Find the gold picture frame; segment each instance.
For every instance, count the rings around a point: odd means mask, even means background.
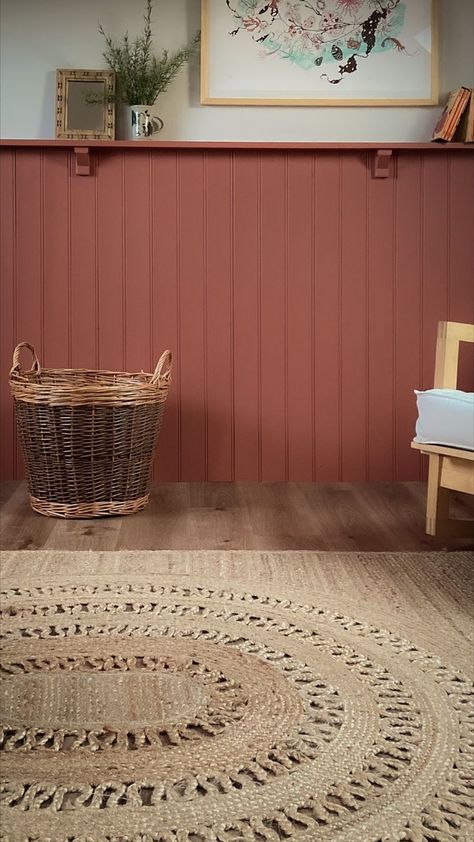
[[[115,92],[115,72],[106,70],[57,69],[56,74],[56,139],[115,139],[115,105],[111,98]],[[87,103],[86,94],[92,95],[93,101]]]
[[[361,0],[344,5],[343,0],[327,0],[324,4],[301,2],[302,19],[295,19],[295,1],[291,3],[291,26],[284,13],[289,0],[275,0],[264,4],[250,0],[201,0],[201,104],[207,105],[393,106],[422,106],[438,104],[438,27],[437,0],[387,0],[379,5]],[[313,9],[316,25],[323,29],[322,7],[332,22],[327,24],[327,38],[314,47],[309,38],[316,30],[303,32],[309,13],[308,9]],[[350,29],[334,29],[336,16],[348,25]],[[298,54],[293,45],[298,42],[308,45]],[[299,27],[302,31],[292,40],[289,31]],[[360,23],[354,16],[360,11]],[[301,75],[300,67],[309,72]],[[370,65],[370,76],[364,71]],[[297,76],[303,86],[298,88]],[[375,33],[374,44],[370,40]]]

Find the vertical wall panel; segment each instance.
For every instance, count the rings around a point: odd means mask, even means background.
[[[94,368],[98,365],[97,300],[97,245],[96,241],[97,191],[97,177],[78,177],[73,175],[74,163],[71,154],[70,167],[70,253],[71,257],[70,284],[70,327],[71,366],[75,368]],[[95,173],[98,165],[97,159],[93,163]]]
[[[151,213],[151,188],[150,155],[145,151],[125,157],[124,209],[125,217],[124,245],[125,251],[125,362],[127,370],[134,372],[151,368],[151,239],[150,227]]]
[[[164,350],[169,349],[173,352],[173,368],[172,385],[169,393],[155,470],[155,477],[162,481],[172,481],[178,479],[180,446],[179,431],[180,409],[180,379],[181,361],[179,352],[180,342],[178,311],[179,297],[179,266],[178,185],[178,158],[175,152],[167,152],[161,155],[154,155],[152,161],[152,307],[152,359],[154,365]]]
[[[101,368],[112,370],[122,370],[126,368],[125,349],[125,280],[126,276],[124,231],[125,221],[124,195],[125,189],[124,154],[104,155],[97,170],[97,228],[98,324],[97,335],[99,364]],[[146,364],[145,358],[140,364],[140,368]]]
[[[420,454],[407,446],[413,436],[413,428],[415,409],[415,397],[412,390],[422,388],[421,354],[422,350],[422,317],[421,300],[422,256],[420,248],[422,227],[421,222],[421,160],[418,154],[409,154],[399,157],[397,164],[395,235],[395,256],[394,327],[395,332],[394,389],[395,453],[394,477],[401,481],[416,477],[419,473],[421,462]]]
[[[368,372],[369,376],[368,397],[368,435],[370,442],[367,478],[372,481],[380,481],[393,474],[394,454],[394,408],[393,393],[394,335],[393,316],[394,280],[394,198],[395,182],[393,178],[371,179],[369,174],[368,238],[368,327],[369,331],[368,350]]]
[[[286,190],[287,156],[276,153],[262,155],[261,168],[261,206],[259,226],[260,232],[260,264],[261,280],[260,313],[261,335],[260,360],[261,374],[261,461],[262,481],[272,481],[288,478],[286,441],[287,427],[286,404],[287,368],[286,358],[287,348],[286,302],[287,274],[287,194]]]
[[[206,342],[205,281],[204,217],[205,205],[204,153],[192,151],[181,155],[179,166],[179,212],[180,316],[180,345],[179,351],[181,371],[180,462],[180,478],[197,481],[207,478],[207,417]]]
[[[22,150],[16,152],[15,241],[15,297],[14,320],[15,342],[27,341],[33,344],[41,362],[44,348],[43,335],[43,235],[42,228],[43,208],[43,192],[42,188],[44,159],[42,153],[35,150]],[[15,458],[17,474],[22,474],[23,468],[20,451],[16,441],[15,446]],[[30,359],[29,352],[23,352],[22,365],[29,367]]]
[[[258,153],[234,154],[233,181],[233,311],[234,405],[234,442],[235,480],[255,480],[260,478],[260,459],[261,409],[259,393],[260,374],[259,357],[260,313],[260,283],[259,228],[261,194],[260,181],[260,162]]]
[[[287,299],[286,304],[288,328],[287,341],[287,378],[288,398],[287,403],[288,425],[288,479],[311,481],[313,472],[314,446],[314,376],[313,367],[314,321],[314,216],[315,212],[314,195],[314,156],[309,153],[290,153],[288,158],[287,255]]]
[[[15,330],[17,341],[28,341],[34,345],[41,360],[43,348],[42,314],[43,310],[43,256],[42,219],[42,179],[43,155],[34,150],[23,150],[16,153],[16,196],[15,200],[16,220],[15,266],[16,282],[15,295],[16,299]]]
[[[474,324],[474,203],[472,199],[474,195],[474,157],[469,156],[449,157],[449,211],[448,278],[448,319],[455,321],[466,321]],[[469,391],[474,391],[473,346],[461,345],[458,381],[459,388]]]
[[[324,482],[341,479],[341,293],[341,176],[341,159],[339,153],[332,153],[316,155],[315,199],[316,203],[315,228],[315,343],[314,347],[315,361],[315,405],[316,409],[315,432],[315,480]]]
[[[170,346],[175,356],[174,374],[154,476],[161,480],[406,480],[420,478],[422,461],[410,448],[416,414],[413,388],[432,386],[437,320],[474,320],[474,156],[452,150],[398,152],[395,170],[387,180],[371,178],[372,152],[352,150],[163,150],[142,147],[95,152],[91,177],[75,176],[73,152],[59,148],[0,149],[1,226],[1,381],[2,478],[21,476],[22,469],[14,443],[12,406],[6,380],[15,341],[32,340],[46,365],[140,369],[153,367],[163,349]],[[463,351],[460,386],[472,390],[472,365]]]
[[[345,482],[367,477],[367,384],[368,362],[367,285],[368,260],[367,223],[367,155],[363,153],[342,156],[341,214],[341,317],[341,477]]]
[[[450,224],[448,202],[448,153],[436,155],[436,161],[428,156],[424,159],[422,169],[422,188],[423,192],[422,215],[422,287],[423,361],[423,388],[432,388],[434,371],[434,355],[438,321],[448,317],[448,300],[449,234]]]
[[[12,406],[8,382],[8,374],[11,368],[12,354],[16,339],[14,327],[15,266],[15,152],[11,150],[2,150],[0,157],[0,350],[1,356],[0,379],[0,399],[1,403],[0,420],[0,477],[11,479],[15,474],[15,449],[16,451]]]
[[[44,289],[43,364],[49,367],[68,366],[70,333],[69,326],[70,264],[69,241],[69,185],[68,154],[66,150],[52,150],[44,159],[42,184],[43,196],[43,283]]]
[[[233,281],[231,256],[232,212],[231,177],[232,158],[226,152],[216,152],[206,156],[206,224],[205,228],[206,270],[206,347],[207,351],[206,368],[207,390],[207,448],[208,480],[231,481],[233,473],[233,396],[232,381],[233,361],[232,291]]]

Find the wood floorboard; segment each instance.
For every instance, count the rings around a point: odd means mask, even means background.
[[[144,511],[128,517],[81,520],[65,520],[43,517],[30,510],[25,483],[7,483],[2,487],[0,517],[0,548],[4,550],[26,549],[69,550],[109,550],[210,549],[353,551],[404,551],[474,548],[474,539],[441,541],[425,536],[424,517],[426,486],[422,483],[400,483],[344,483],[322,484],[298,483],[174,483],[154,485],[149,505]],[[456,494],[453,498],[453,514],[458,517],[473,517],[472,499]]]
[[[120,529],[121,525],[118,518],[103,518],[98,524],[96,521],[84,520],[54,519],[54,525],[48,537],[45,547],[52,550],[76,550],[74,551],[93,549],[98,551],[105,550],[114,550],[118,548]]]
[[[2,504],[0,510],[0,545],[1,549],[24,550],[35,550],[45,548],[48,544],[48,539],[55,525],[52,519],[36,515],[31,509],[26,491],[25,483],[10,483],[10,493]],[[40,522],[37,518],[42,518]]]
[[[11,481],[0,483],[0,505],[4,505],[9,499],[17,488],[19,484],[13,481]]]

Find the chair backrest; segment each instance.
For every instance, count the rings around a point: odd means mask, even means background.
[[[474,325],[454,322],[442,321],[438,325],[438,332],[436,350],[436,356],[434,380],[434,388],[456,389],[457,385],[459,350],[459,343],[462,341],[474,343]]]

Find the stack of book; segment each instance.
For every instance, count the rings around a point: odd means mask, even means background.
[[[449,141],[474,142],[474,90],[466,87],[461,87],[450,93],[448,101],[434,130],[432,140],[437,141]]]

